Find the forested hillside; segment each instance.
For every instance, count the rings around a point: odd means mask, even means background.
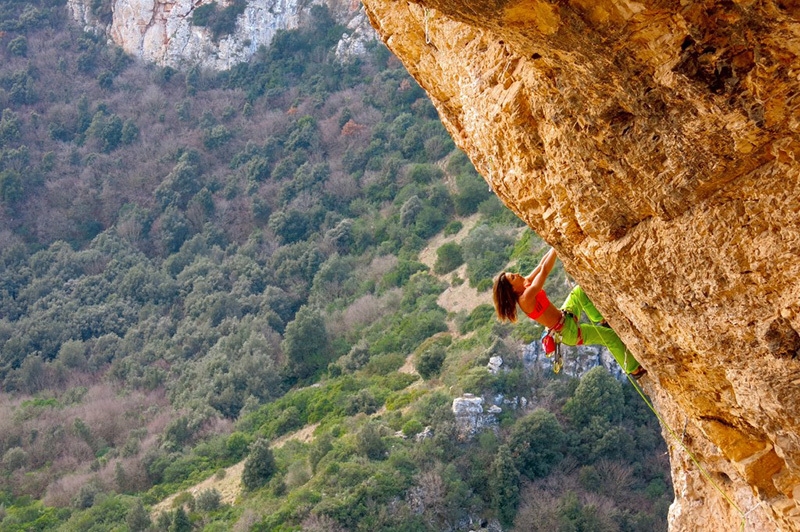
[[[658,424],[629,383],[620,384],[600,367],[579,381],[522,366],[519,349],[541,333],[534,324],[500,325],[487,304],[468,312],[449,312],[436,302],[445,289],[466,284],[484,292],[503,266],[529,271],[547,247],[501,204],[445,132],[424,93],[381,44],[357,62],[337,64],[331,50],[343,31],[323,8],[315,8],[312,28],[282,33],[252,61],[225,72],[181,71],[135,63],[100,37],[70,26],[63,1],[3,2],[0,22],[0,531],[55,530],[320,530],[470,530],[487,523],[509,530],[664,531],[672,492]],[[503,408],[498,426],[469,441],[457,438],[451,404],[464,391],[492,399],[526,397],[528,408]],[[154,504],[244,459],[243,494],[231,505],[211,490],[199,496],[180,495],[170,511],[150,514]],[[478,221],[463,239],[440,246],[433,269],[418,257],[433,236],[458,234],[467,218]],[[271,448],[274,439],[312,424],[313,439]],[[504,356],[504,370],[492,375],[485,367],[491,355]],[[551,280],[554,301],[566,293],[560,269]]]

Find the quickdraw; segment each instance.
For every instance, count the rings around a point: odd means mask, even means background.
[[[562,316],[558,323],[553,327],[545,330],[541,340],[546,358],[553,358],[553,370],[556,374],[560,372],[563,367],[563,356],[561,350],[561,346],[563,339],[561,332],[563,328],[566,318],[572,318],[578,326],[578,318],[571,312],[561,309]],[[576,345],[583,345],[583,340],[582,335],[579,325],[577,328],[577,340]]]
[[[548,358],[553,358],[553,373],[559,373],[563,366],[563,356],[561,350],[561,335],[553,330],[549,328],[544,334],[541,339],[545,355]]]

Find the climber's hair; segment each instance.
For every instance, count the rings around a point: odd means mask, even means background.
[[[518,296],[514,291],[510,282],[506,277],[505,272],[501,272],[494,282],[493,287],[493,298],[498,318],[502,321],[516,322],[517,318],[517,302]]]

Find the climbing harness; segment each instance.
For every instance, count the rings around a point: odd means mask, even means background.
[[[561,347],[563,340],[562,331],[567,318],[575,320],[577,331],[577,341],[576,345],[583,345],[582,333],[578,322],[578,318],[571,312],[567,310],[561,309],[561,317],[557,324],[553,327],[545,330],[541,338],[544,353],[547,358],[553,358],[553,371],[557,374],[562,370],[564,362]]]

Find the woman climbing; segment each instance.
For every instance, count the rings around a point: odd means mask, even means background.
[[[569,345],[605,345],[625,372],[637,380],[646,373],[614,331],[606,325],[601,315],[580,286],[575,286],[559,310],[548,299],[543,286],[557,259],[555,250],[551,248],[528,276],[512,273],[502,272],[495,280],[493,288],[494,303],[500,321],[516,322],[518,305],[527,316],[544,326],[547,330],[543,340],[546,352],[553,352],[548,343],[552,345],[557,341]],[[579,319],[584,311],[592,324],[579,324]],[[559,372],[561,361],[557,359],[553,370]]]

